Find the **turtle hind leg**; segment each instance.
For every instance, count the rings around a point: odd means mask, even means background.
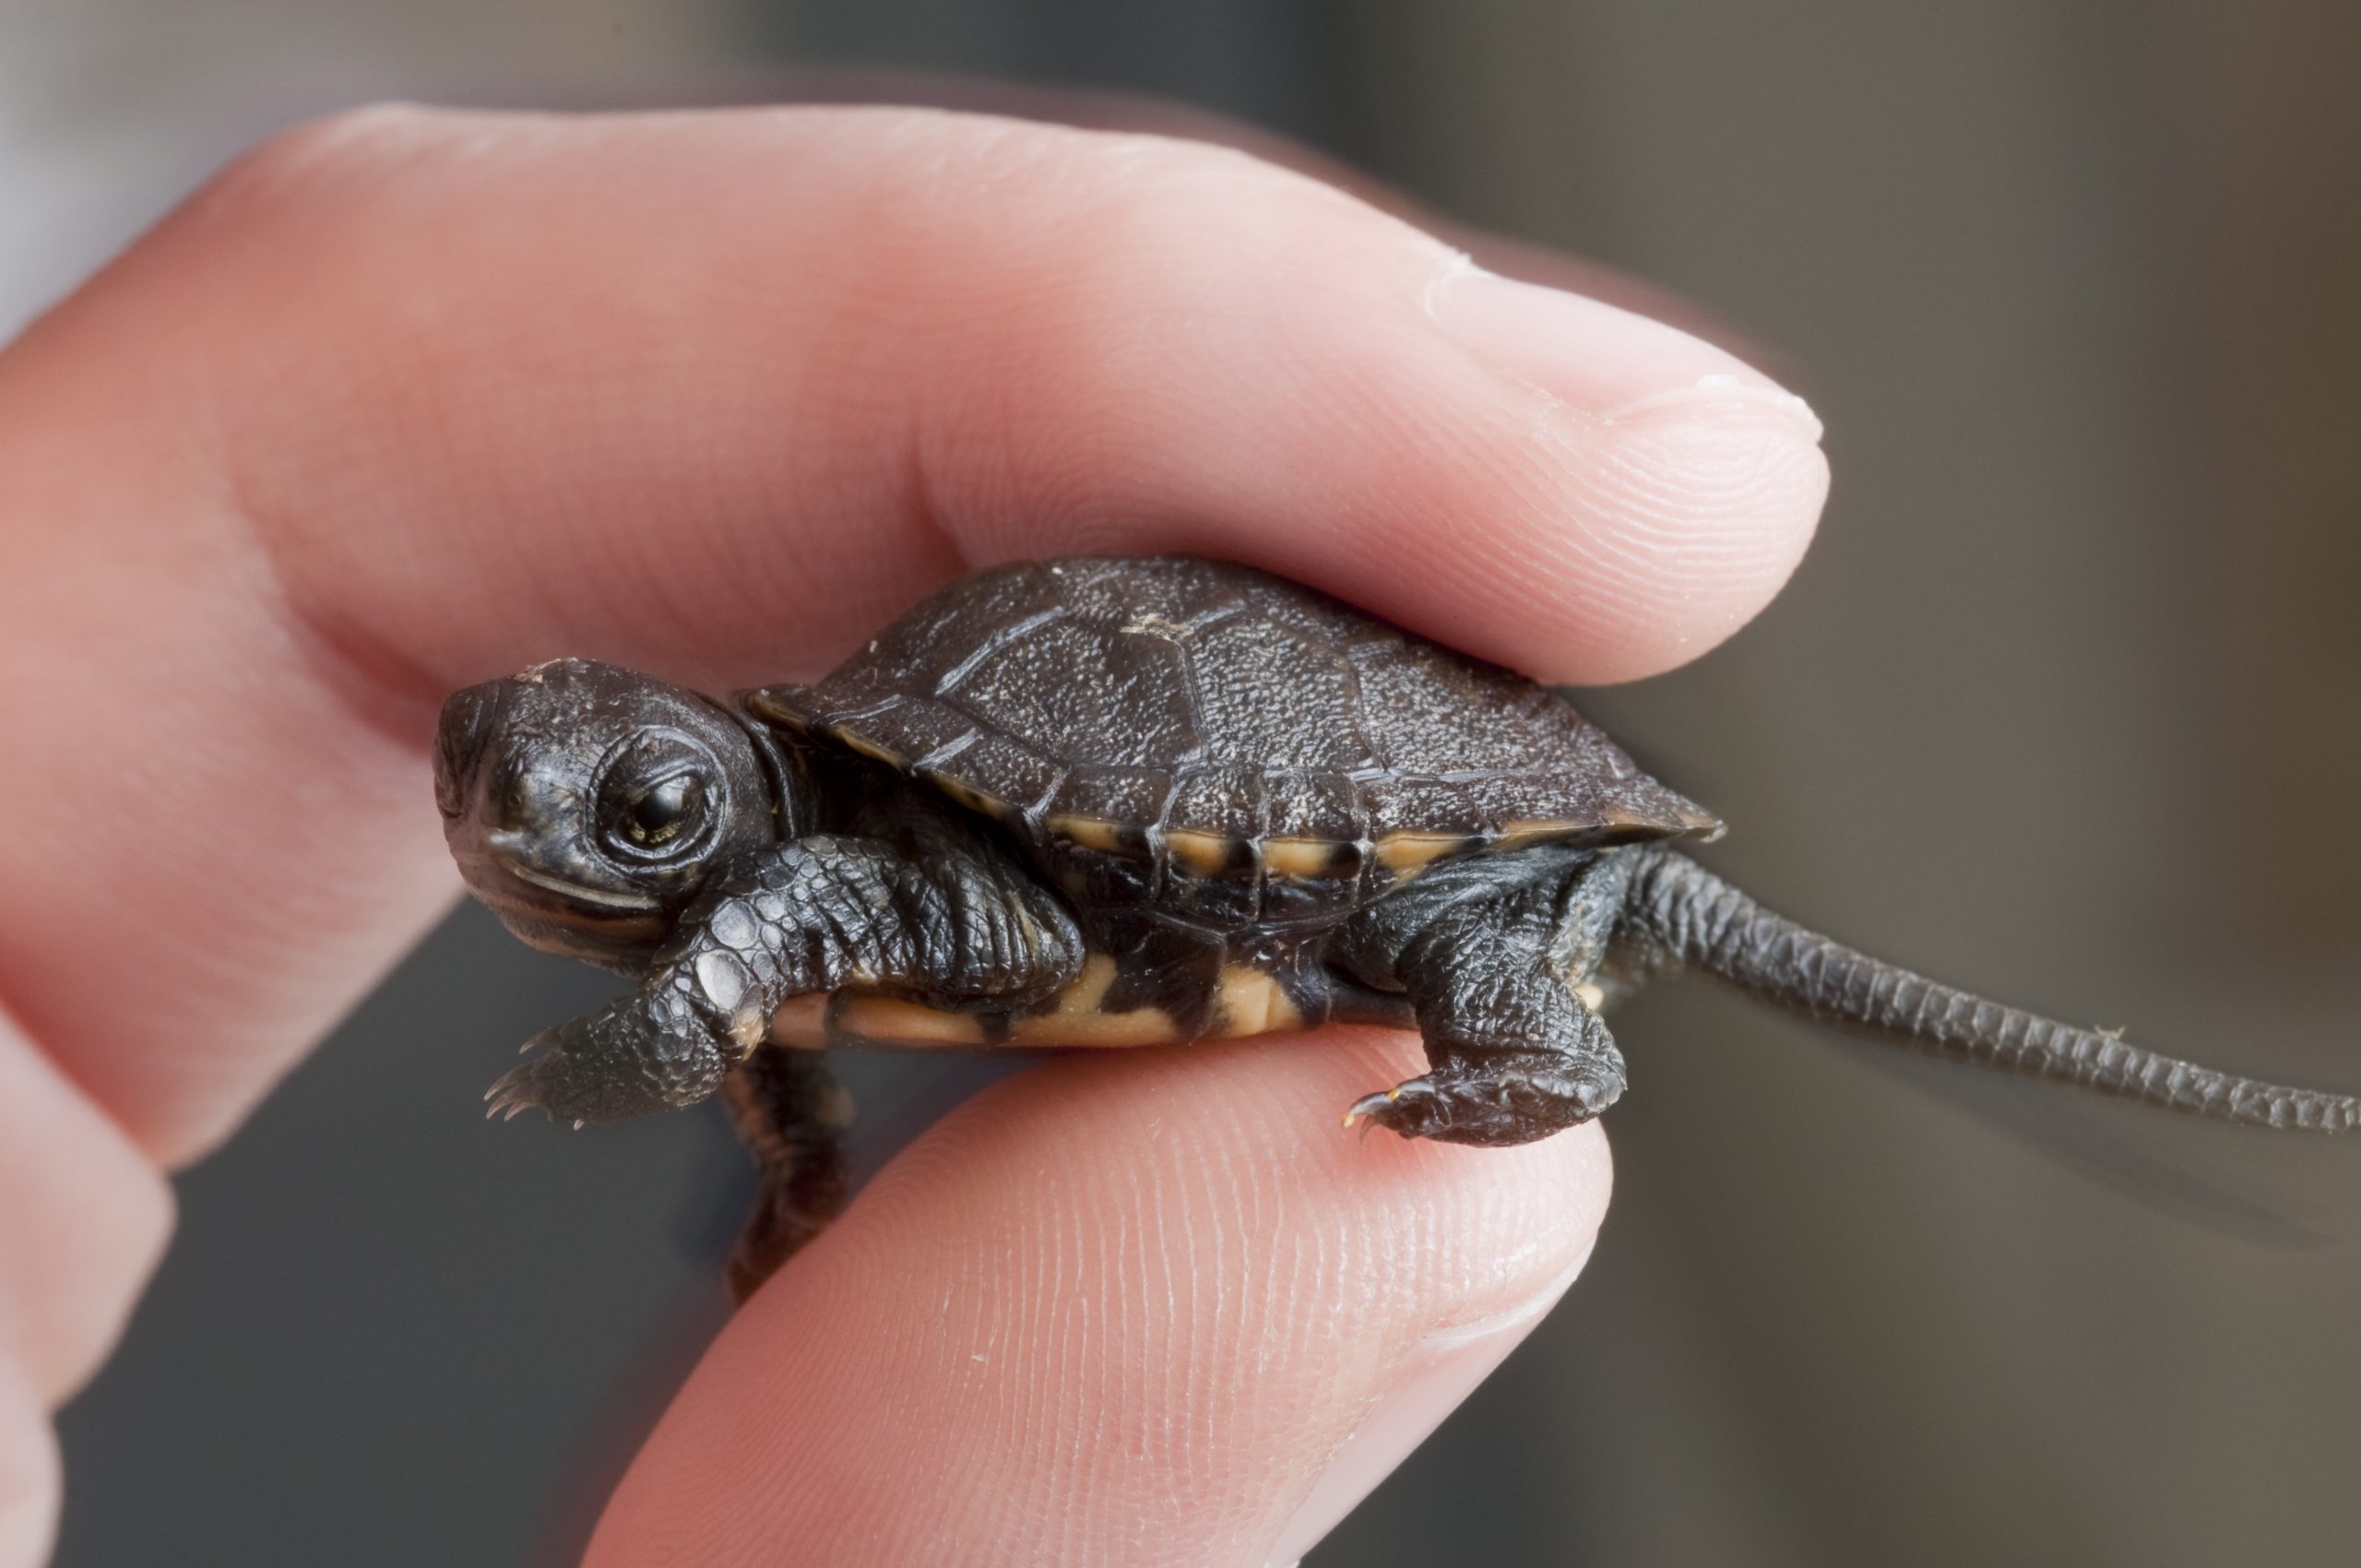
[[[1623,1060],[1596,1015],[1576,999],[1565,1005],[1565,1017],[1531,1028],[1538,1039],[1510,1045],[1470,1044],[1425,1028],[1432,1070],[1386,1091],[1367,1096],[1347,1110],[1347,1126],[1366,1122],[1406,1136],[1496,1147],[1531,1142],[1595,1118],[1619,1099],[1625,1086]]]
[[[1577,991],[1595,972],[1619,905],[1622,875],[1612,855],[1543,847],[1445,863],[1355,917],[1340,933],[1335,955],[1354,978],[1406,994],[1425,1039],[1431,1072],[1354,1104],[1345,1120],[1383,1125],[1405,1136],[1497,1146],[1529,1142],[1596,1117],[1617,1099],[1624,1088],[1624,1061],[1598,1016]]]
[[[842,1135],[851,1118],[851,1103],[818,1051],[773,1047],[756,1050],[723,1084],[721,1094],[734,1130],[756,1163],[760,1183],[755,1203],[727,1263],[727,1281],[733,1301],[741,1305],[800,1248],[817,1235],[843,1208],[849,1189]]]

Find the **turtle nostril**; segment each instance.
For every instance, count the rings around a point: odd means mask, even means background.
[[[455,819],[464,814],[469,786],[495,725],[501,705],[500,682],[484,683],[455,693],[445,701],[439,719],[434,761],[437,806],[446,819]]]

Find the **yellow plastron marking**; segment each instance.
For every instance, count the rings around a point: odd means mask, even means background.
[[[1011,1021],[1008,1043],[1026,1047],[1127,1047],[1170,1043],[1180,1038],[1179,1027],[1163,1009],[1143,1008],[1116,1013],[1106,1012],[1103,1003],[1116,973],[1114,959],[1102,954],[1089,955],[1079,976],[1058,998],[1050,1011]]]
[[[832,1012],[831,1023],[839,1036],[925,1048],[978,1048],[989,1043],[981,1019],[972,1015],[941,1010],[896,998],[852,992],[839,992]]]
[[[848,990],[833,993],[813,993],[789,999],[773,1014],[769,1036],[775,1044],[800,1049],[825,1049],[836,1042],[927,1049],[976,1049],[989,1044],[981,1019],[971,1015],[936,1009],[892,997]]]
[[[829,1046],[828,1030],[831,993],[813,992],[790,998],[774,1012],[768,1035],[773,1043],[789,1048],[820,1050]]]
[[[1216,1001],[1217,1022],[1211,1032],[1217,1038],[1235,1038],[1274,1031],[1300,1028],[1304,1022],[1300,1011],[1273,975],[1249,966],[1226,966],[1219,976]]]
[[[776,1044],[817,1050],[835,1044],[922,1049],[977,1049],[993,1045],[982,1018],[973,1014],[930,1007],[917,1003],[848,989],[833,993],[813,993],[789,999],[773,1014],[769,1036]],[[1109,1013],[1102,1003],[1116,973],[1112,958],[1093,954],[1077,978],[1045,1013],[1012,1019],[1003,1045],[1014,1048],[1128,1047],[1169,1043],[1181,1037],[1170,1014],[1152,1007]]]

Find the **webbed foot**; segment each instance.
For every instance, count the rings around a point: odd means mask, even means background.
[[[488,1115],[513,1116],[533,1107],[575,1125],[613,1121],[694,1103],[712,1095],[730,1064],[702,1017],[670,992],[624,997],[602,1009],[545,1030],[525,1047],[531,1059],[500,1077],[487,1092]]]
[[[1625,1083],[1619,1061],[1593,1057],[1572,1059],[1552,1051],[1458,1062],[1356,1102],[1345,1114],[1345,1125],[1367,1124],[1386,1127],[1403,1136],[1494,1146],[1531,1142],[1598,1116],[1619,1098]]]

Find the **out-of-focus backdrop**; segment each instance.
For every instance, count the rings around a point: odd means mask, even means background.
[[[1532,0],[1532,4],[1217,0],[0,0],[0,328],[22,322],[243,143],[297,116],[375,96],[579,105],[761,98],[830,65],[913,69],[1164,94],[1299,138],[1459,219],[1585,254],[1681,290],[1752,339],[1824,415],[1837,482],[1820,543],[1778,606],[1691,671],[1584,703],[1734,826],[1714,862],[1789,909],[1908,962],[2260,1073],[2361,1083],[2361,11],[2338,0],[2016,0],[1903,7],[1873,0]],[[1880,1063],[1714,995],[1649,996],[1621,1018],[1636,1090],[1614,1116],[1618,1205],[1591,1272],[1528,1347],[1311,1563],[2350,1564],[2361,1550],[2361,1150],[2289,1144]],[[184,1225],[116,1360],[67,1413],[64,1568],[184,1562],[501,1565],[568,1560],[605,1485],[718,1313],[713,1261],[735,1218],[741,1168],[714,1118],[683,1117],[575,1138],[476,1120],[474,1095],[516,1041],[606,989],[460,913],[184,1189]],[[873,1162],[967,1081],[935,1063],[867,1069]]]

